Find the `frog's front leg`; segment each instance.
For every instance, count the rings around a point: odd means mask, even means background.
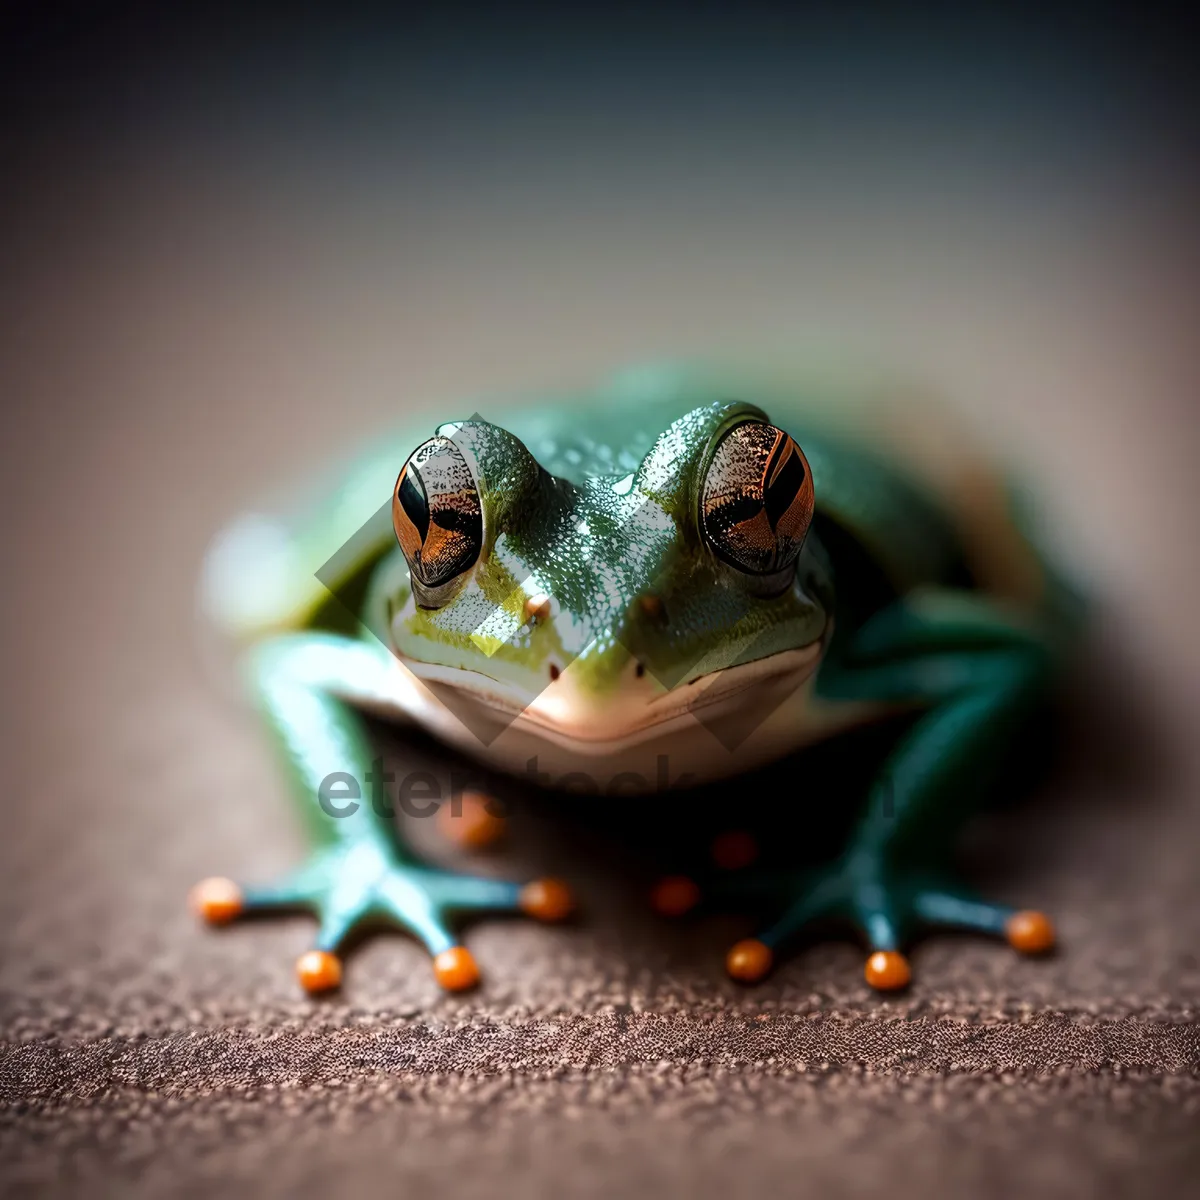
[[[547,921],[564,917],[572,906],[568,890],[557,880],[541,880],[525,885],[446,872],[423,865],[402,841],[391,813],[378,813],[373,802],[330,787],[329,778],[341,774],[361,782],[369,775],[373,758],[364,724],[354,705],[368,708],[385,703],[395,685],[396,663],[388,651],[376,642],[313,632],[281,636],[259,645],[247,659],[249,681],[281,749],[293,791],[307,819],[315,847],[302,867],[272,886],[244,887],[225,879],[208,879],[194,889],[193,904],[208,921],[221,924],[239,915],[275,909],[307,909],[320,920],[315,947],[296,962],[299,981],[309,993],[329,990],[341,982],[341,963],[336,952],[354,928],[371,919],[398,924],[419,938],[432,954],[436,978],[447,990],[462,990],[475,984],[479,975],[472,956],[451,934],[447,919],[451,914],[473,911],[521,911]]]
[[[987,902],[955,883],[946,869],[952,838],[975,809],[1007,747],[1046,690],[1054,661],[1051,648],[1032,627],[1024,627],[987,599],[973,593],[932,591],[907,597],[874,617],[822,669],[817,690],[827,698],[918,705],[924,710],[891,753],[871,787],[864,814],[840,859],[822,870],[784,884],[794,899],[781,918],[760,936],[734,946],[726,962],[732,976],[751,982],[767,974],[775,951],[809,922],[834,917],[857,927],[871,950],[864,973],[871,986],[889,991],[907,985],[911,969],[900,949],[917,926],[948,926],[1005,936],[1016,949],[1030,953],[1048,950],[1055,940],[1052,925],[1043,914]]]

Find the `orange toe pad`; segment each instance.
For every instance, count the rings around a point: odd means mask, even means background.
[[[531,881],[521,889],[519,901],[522,912],[539,920],[551,922],[563,920],[570,915],[574,907],[573,897],[567,885],[560,880],[549,878]]]
[[[464,946],[455,946],[436,955],[433,960],[433,966],[435,977],[440,985],[448,991],[456,992],[470,989],[479,982],[480,974],[478,967],[471,953]]]
[[[669,876],[659,881],[651,893],[651,905],[658,914],[668,917],[680,917],[696,906],[700,899],[700,892],[696,883],[684,876]]]
[[[340,985],[342,977],[341,963],[337,956],[327,951],[311,950],[300,956],[296,964],[296,973],[302,987],[311,995],[336,989]]]
[[[437,811],[438,830],[450,841],[464,849],[479,850],[492,846],[503,837],[506,827],[505,819],[488,809],[493,799],[484,793],[469,791],[461,795],[461,804],[444,805]]]
[[[190,897],[191,906],[198,916],[212,924],[223,924],[232,920],[242,912],[244,904],[242,891],[233,881],[222,877],[211,877],[200,882],[192,890]]]
[[[735,944],[728,953],[726,959],[726,968],[729,975],[736,980],[747,983],[756,983],[763,979],[770,971],[773,961],[773,953],[765,943],[756,939],[746,939]]]
[[[1022,953],[1029,954],[1045,953],[1054,946],[1056,938],[1053,924],[1045,914],[1031,910],[1024,910],[1013,914],[1006,923],[1005,930],[1007,939],[1012,947]]]
[[[864,971],[864,976],[868,984],[877,990],[892,991],[906,987],[911,982],[911,969],[905,956],[896,951],[875,951],[867,960]]]

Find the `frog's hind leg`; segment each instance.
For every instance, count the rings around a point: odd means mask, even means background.
[[[823,670],[817,686],[826,697],[916,705],[923,711],[892,751],[870,788],[865,813],[839,860],[804,877],[793,873],[774,880],[750,871],[721,885],[722,891],[750,890],[761,899],[791,899],[781,917],[758,937],[735,945],[726,961],[732,976],[751,983],[766,975],[779,948],[811,923],[833,919],[856,927],[870,948],[865,974],[870,985],[887,991],[907,985],[911,973],[902,948],[918,926],[949,926],[1003,936],[1019,951],[1040,952],[1054,944],[1053,927],[1043,914],[987,903],[953,881],[944,867],[953,837],[973,811],[1009,744],[1046,690],[1053,664],[1052,647],[989,600],[974,593],[934,591],[914,595],[876,615]]]
[[[268,886],[242,886],[225,879],[204,880],[193,892],[193,907],[211,923],[224,923],[240,915],[290,909],[313,911],[319,922],[314,947],[297,961],[297,973],[303,988],[313,993],[337,987],[341,979],[340,948],[352,932],[370,920],[396,924],[418,937],[433,956],[435,977],[448,991],[469,988],[479,979],[473,958],[451,933],[451,915],[484,911],[521,911],[544,920],[560,919],[571,909],[570,894],[559,881],[541,880],[525,885],[441,871],[422,864],[401,839],[391,812],[379,812],[365,794],[362,781],[370,775],[374,756],[356,706],[369,708],[386,702],[396,684],[397,664],[385,647],[372,639],[357,640],[323,632],[304,632],[277,637],[256,647],[246,663],[250,683],[282,753],[293,792],[306,819],[315,846],[306,862],[283,880]]]

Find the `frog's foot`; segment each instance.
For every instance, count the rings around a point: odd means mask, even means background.
[[[1056,942],[1053,924],[1043,913],[987,902],[928,875],[884,870],[852,861],[803,875],[748,872],[719,880],[702,894],[706,905],[728,899],[768,901],[781,895],[795,897],[780,919],[756,937],[735,943],[726,957],[726,969],[733,978],[746,983],[757,983],[770,972],[778,952],[808,926],[835,920],[856,929],[870,949],[864,972],[867,983],[881,991],[901,990],[911,982],[911,967],[901,948],[915,928],[952,928],[1005,937],[1013,948],[1028,955],[1048,952]],[[699,885],[682,876],[661,881],[654,893],[654,906],[665,915],[681,915],[700,902],[702,895]]]
[[[314,912],[320,924],[314,948],[301,956],[296,965],[299,982],[311,994],[338,988],[343,972],[338,950],[356,928],[373,920],[394,924],[419,937],[433,957],[434,977],[448,991],[468,990],[478,982],[479,972],[472,954],[453,937],[448,922],[450,915],[474,912],[522,912],[539,920],[556,921],[568,916],[574,904],[568,888],[559,880],[543,879],[524,884],[468,876],[397,861],[389,851],[370,843],[333,846],[316,852],[305,865],[277,885],[262,887],[242,887],[229,880],[216,878],[203,881],[192,891],[192,905],[200,916],[212,924],[223,924],[243,915],[296,909]]]

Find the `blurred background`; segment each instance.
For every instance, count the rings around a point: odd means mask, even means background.
[[[441,1186],[463,1193],[707,1189],[808,1179],[820,1187],[946,1183],[1143,1191],[1195,1162],[1198,848],[1200,644],[1195,631],[1200,278],[1195,71],[1180,27],[1132,13],[1037,21],[1014,12],[895,17],[707,4],[668,14],[439,7],[382,20],[142,15],[116,6],[16,6],[3,16],[0,326],[3,751],[9,787],[0,868],[5,1167],[10,1182],[102,1180],[159,1193],[221,1179],[256,1188]],[[1068,949],[1052,964],[1015,963],[1004,949],[941,938],[919,951],[913,994],[883,1002],[862,987],[857,949],[817,946],[751,993],[719,974],[727,927],[651,932],[627,888],[594,882],[601,916],[572,931],[484,924],[470,936],[489,982],[467,1000],[438,997],[418,948],[398,938],[364,946],[338,1002],[315,1008],[295,995],[290,964],[310,936],[303,920],[204,935],[182,907],[189,883],[213,871],[262,879],[295,859],[300,845],[257,727],[213,689],[195,626],[194,591],[203,549],[221,524],[268,490],[311,477],[379,429],[416,416],[431,428],[491,393],[568,391],[623,363],[668,355],[801,364],[811,355],[894,368],[952,399],[1038,486],[1060,542],[1099,588],[1104,659],[1088,688],[1113,730],[1150,729],[1142,773],[1111,769],[1110,738],[1093,735],[1054,803],[1003,828],[1011,870],[996,887],[1055,910]],[[534,822],[522,854],[571,855]],[[947,1050],[947,1022],[978,1031],[984,1049]],[[783,1040],[746,1043],[755,1021]]]

